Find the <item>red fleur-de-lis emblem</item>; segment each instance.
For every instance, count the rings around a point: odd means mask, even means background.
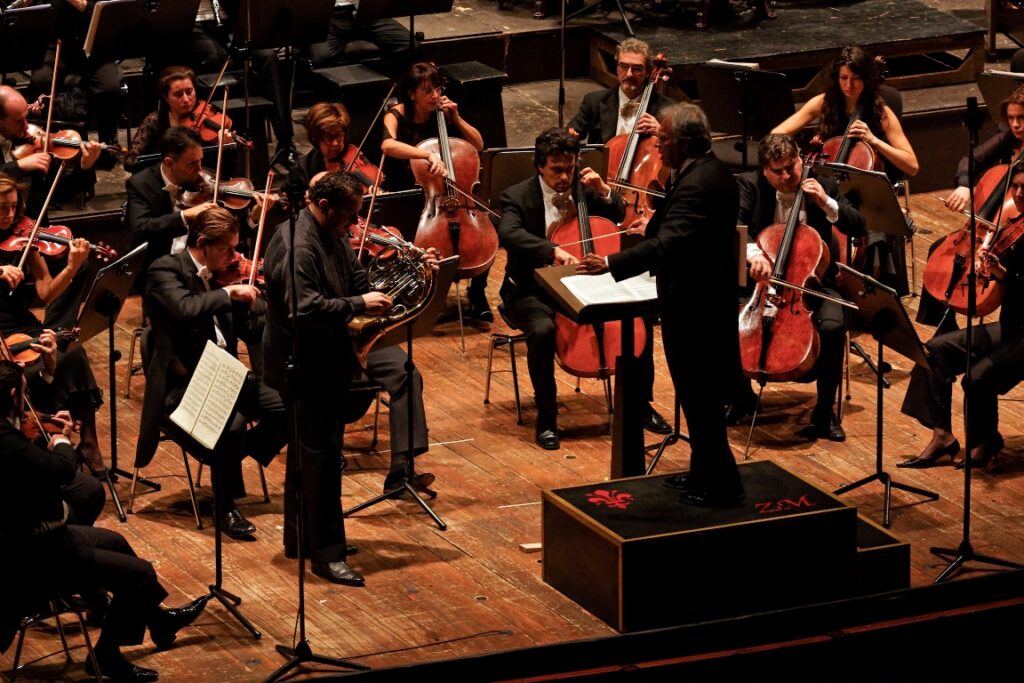
[[[629,493],[621,493],[616,490],[611,490],[597,489],[588,495],[588,502],[599,506],[603,505],[611,508],[622,509],[627,509],[632,502],[634,497]]]

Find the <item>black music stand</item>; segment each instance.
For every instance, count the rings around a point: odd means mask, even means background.
[[[612,426],[612,452],[610,474],[611,479],[644,475],[646,470],[643,425],[643,409],[647,404],[644,388],[637,384],[640,360],[636,358],[632,319],[659,314],[659,303],[657,299],[642,301],[585,305],[562,283],[562,278],[577,274],[575,265],[541,267],[534,271],[537,282],[553,299],[561,311],[577,324],[591,324],[621,320],[621,355],[615,359],[614,404]]]
[[[8,72],[26,71],[38,68],[43,62],[52,38],[56,32],[56,9],[51,5],[42,5],[0,12],[0,63],[5,77]]]
[[[600,8],[604,5],[604,0],[598,0],[588,5],[586,5],[568,14],[565,14],[565,8],[566,0],[562,0],[562,24],[563,30],[566,22],[572,19]],[[634,32],[623,7],[621,0],[614,0],[615,5],[620,16],[624,24],[626,31],[630,37],[636,37]]]
[[[740,154],[742,171],[747,170],[748,144],[750,140],[759,140],[794,112],[792,92],[787,76],[782,73],[763,71],[740,64],[708,62],[694,67],[700,98],[699,102],[716,132],[731,135],[740,135],[741,139],[734,147]]]
[[[94,9],[83,49],[88,57],[105,61],[148,56],[156,41],[179,40],[190,34],[198,11],[199,0],[100,0]]]
[[[896,291],[870,277],[839,263],[849,295],[858,308],[873,336],[878,342],[878,356],[880,364],[883,358],[884,348],[888,347],[925,368],[930,367],[924,348]],[[874,473],[860,480],[837,489],[834,494],[841,495],[874,481],[879,481],[885,486],[884,501],[883,526],[888,528],[890,524],[891,492],[893,488],[922,496],[929,500],[938,500],[940,495],[931,491],[894,481],[883,466],[884,389],[880,374],[877,381],[876,436],[876,469]]]
[[[378,194],[374,202],[373,211],[373,224],[380,226],[392,226],[398,228],[404,239],[410,242],[414,239],[424,204],[424,190],[418,186],[412,189]],[[360,216],[365,218],[370,208],[370,200],[367,194],[362,204]]]
[[[372,0],[372,2],[360,2],[354,18],[359,21],[368,21],[387,18],[409,17],[409,28],[410,52],[415,51],[415,16],[451,12],[455,0]]]
[[[404,338],[407,345],[407,359],[405,365],[407,386],[410,392],[414,386],[413,375],[415,367],[413,363],[413,338],[431,334],[438,316],[445,305],[447,292],[456,276],[459,258],[455,255],[439,261],[439,270],[434,274],[436,285],[433,296],[418,316],[404,325],[389,332],[374,344],[374,348],[382,348],[400,343]],[[414,421],[412,399],[408,403],[408,442],[410,450],[406,465],[406,476],[401,486],[390,490],[355,506],[344,513],[345,518],[386,500],[399,497],[404,493],[409,493],[413,499],[433,520],[440,530],[446,530],[447,526],[420,495],[418,490],[412,486],[415,456],[413,455]],[[430,499],[436,498],[436,494],[431,494]]]
[[[510,186],[538,174],[534,163],[535,147],[529,147],[514,147],[486,148],[482,151],[480,196],[493,208],[499,206],[501,193]],[[607,169],[607,151],[603,145],[582,144],[580,148],[580,166],[591,167],[605,178]]]
[[[997,126],[1006,126],[1003,118],[1002,103],[1007,100],[1016,88],[1024,82],[1024,74],[1005,71],[985,71],[977,75],[977,85],[985,101],[989,116]]]
[[[126,522],[126,517],[113,485],[113,480],[119,475],[131,478],[131,473],[118,468],[116,363],[121,357],[121,353],[115,349],[114,326],[125,300],[131,292],[135,281],[142,268],[143,257],[149,243],[143,243],[120,258],[99,270],[80,312],[76,325],[79,329],[79,345],[106,330],[108,335],[108,394],[110,414],[110,466],[104,475],[120,522]],[[149,480],[139,479],[140,483],[158,492],[162,486]]]

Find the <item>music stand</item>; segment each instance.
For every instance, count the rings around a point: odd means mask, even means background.
[[[409,28],[410,48],[411,52],[415,50],[415,30],[414,26],[415,16],[451,12],[455,0],[374,0],[370,2],[360,2],[353,19],[360,21],[370,21],[378,19],[402,17],[409,17]]]
[[[76,325],[79,329],[79,345],[106,329],[108,336],[108,392],[110,415],[110,466],[104,474],[119,520],[126,523],[126,517],[113,485],[114,478],[119,475],[131,478],[132,474],[118,468],[116,365],[121,356],[114,346],[114,325],[142,267],[143,257],[149,243],[143,243],[120,258],[99,270],[80,312]],[[155,491],[159,491],[162,486],[149,480],[137,480]]]
[[[881,365],[885,346],[923,367],[930,367],[924,348],[896,291],[870,277],[839,263],[851,300],[856,304],[872,335],[878,342],[878,358]],[[874,481],[880,481],[884,486],[884,502],[883,525],[886,529],[890,525],[891,491],[894,488],[922,496],[931,501],[939,500],[939,495],[931,491],[894,481],[883,468],[884,389],[880,375],[876,381],[877,393],[876,424],[876,469],[874,473],[860,480],[837,489],[834,494],[841,495]]]
[[[499,206],[501,193],[508,187],[537,174],[537,170],[534,165],[535,151],[532,147],[523,147],[486,148],[482,151],[480,196],[493,208]],[[607,169],[607,151],[603,145],[580,145],[580,163],[582,167],[591,167],[605,178]]]
[[[741,156],[741,170],[747,170],[748,141],[760,139],[794,112],[792,90],[785,74],[776,72],[762,71],[739,64],[709,62],[694,67],[694,74],[697,80],[700,102],[715,132],[741,136],[735,147]]]
[[[1024,82],[1024,74],[1011,72],[997,71],[986,71],[977,75],[977,86],[985,101],[989,115],[997,126],[1006,126],[1003,117],[1002,105],[1010,96],[1016,88]]]
[[[562,0],[563,12],[562,26],[563,30],[566,22],[576,17],[590,12],[603,6],[605,0],[598,0],[588,5],[586,5],[566,15],[564,9],[567,0]],[[630,37],[636,37],[634,32],[623,7],[621,0],[614,0],[618,12],[624,24],[626,31]]]
[[[56,32],[56,9],[51,5],[42,5],[0,12],[0,61],[4,73],[36,69],[42,64],[52,38]]]
[[[373,225],[397,227],[405,240],[412,242],[417,231],[419,219],[422,213],[424,204],[424,190],[418,186],[414,189],[384,193],[379,193],[374,202]],[[360,213],[361,217],[366,218],[370,204],[369,195],[364,197]]]
[[[436,285],[432,298],[416,318],[384,335],[373,347],[380,348],[400,343],[404,337],[407,344],[407,358],[404,368],[406,372],[406,385],[412,392],[414,367],[413,360],[413,339],[431,333],[438,316],[445,305],[447,292],[455,278],[459,257],[455,255],[439,261],[439,270],[434,274]],[[406,463],[406,475],[401,485],[353,507],[343,514],[346,518],[355,513],[373,506],[385,500],[399,497],[404,493],[409,493],[415,502],[430,516],[441,531],[447,530],[447,526],[420,495],[418,490],[411,484],[414,476],[414,425],[413,402],[409,399],[408,406],[407,436],[410,450]],[[437,496],[433,493],[431,499]]]
[[[83,47],[83,51],[88,57],[104,61],[108,61],[146,56],[151,52],[156,42],[179,41],[190,34],[198,12],[199,0],[101,0],[96,3]]]

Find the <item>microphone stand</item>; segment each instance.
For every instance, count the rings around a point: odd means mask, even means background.
[[[306,190],[294,175],[285,188],[290,203],[288,268],[291,284],[289,295],[289,310],[293,312],[290,356],[287,365],[287,382],[292,393],[289,444],[289,458],[294,457],[297,483],[295,488],[298,585],[298,642],[293,649],[279,643],[275,649],[288,660],[265,679],[263,683],[273,683],[288,677],[293,670],[306,663],[319,664],[361,671],[370,669],[366,666],[345,660],[317,654],[313,652],[306,636],[305,621],[305,578],[306,570],[304,520],[303,462],[300,437],[300,412],[297,399],[299,371],[299,326],[296,322],[298,305],[296,282],[295,241],[297,218]]]
[[[965,439],[968,446],[964,461],[964,495],[962,539],[957,549],[932,547],[930,551],[933,555],[949,560],[949,564],[933,582],[937,584],[950,578],[958,572],[966,562],[974,561],[1011,569],[1024,569],[1024,565],[987,555],[976,553],[970,541],[972,463],[970,449],[972,428],[969,417],[971,391],[973,384],[971,373],[974,365],[972,356],[974,332],[974,316],[976,312],[976,271],[975,258],[977,242],[977,223],[973,209],[969,217],[970,243],[970,261],[967,280],[968,288],[967,317],[965,333],[966,358],[964,404],[963,409],[966,428]],[[978,142],[978,132],[985,116],[979,111],[977,97],[968,97],[965,124],[969,133],[968,159],[973,159],[975,148]],[[974,207],[975,178],[974,163],[969,163],[968,168],[968,186],[970,194],[969,206]]]

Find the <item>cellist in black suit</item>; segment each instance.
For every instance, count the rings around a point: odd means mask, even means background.
[[[722,381],[739,363],[737,316],[734,275],[736,268],[732,244],[738,210],[738,188],[729,168],[710,151],[710,134],[705,113],[693,104],[680,104],[667,108],[659,125],[659,146],[663,164],[672,169],[664,204],[647,223],[644,242],[606,257],[591,253],[580,262],[579,271],[595,275],[609,270],[617,281],[649,271],[656,276],[666,359],[690,435],[692,451],[690,472],[668,478],[665,482],[682,490],[682,499],[690,504],[712,506],[735,505],[745,496],[728,439],[723,408],[728,388]]]

